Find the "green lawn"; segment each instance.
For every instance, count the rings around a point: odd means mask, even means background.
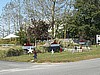
[[[78,52],[72,54],[71,52],[67,52],[66,50],[66,52],[58,53],[50,54],[52,53],[40,53],[38,54],[38,58],[37,62],[41,63],[44,62],[72,62],[76,61],[89,59],[96,58],[100,58],[100,46],[97,47],[95,46],[90,47],[92,48],[92,50],[78,53]],[[17,61],[24,62],[29,62],[33,59],[33,55],[31,54],[29,55],[25,55],[17,56],[9,57],[1,58],[1,60]]]

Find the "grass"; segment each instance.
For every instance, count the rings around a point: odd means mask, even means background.
[[[67,52],[66,50],[66,52],[58,53],[50,54],[52,53],[40,53],[38,54],[38,58],[37,62],[39,63],[48,62],[58,63],[59,62],[72,62],[82,60],[91,59],[96,58],[100,58],[100,46],[97,47],[93,46],[92,45],[92,50],[78,53],[77,52],[72,54],[71,52]],[[31,55],[25,55],[17,56],[9,57],[1,58],[1,60],[13,61],[24,62],[30,62],[33,58],[33,54],[29,54]]]

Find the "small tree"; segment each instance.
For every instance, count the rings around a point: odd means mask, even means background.
[[[39,40],[48,39],[48,34],[49,36],[48,31],[50,25],[45,22],[46,21],[39,20],[35,20],[31,19],[32,25],[28,27],[27,33],[28,31],[28,36],[31,38],[32,37],[36,40],[34,41]],[[35,45],[36,45],[36,44],[35,43]]]

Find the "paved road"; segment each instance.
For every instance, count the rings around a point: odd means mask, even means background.
[[[0,75],[100,75],[100,58],[96,59],[94,59],[81,61],[77,62],[63,63],[45,63],[41,64],[35,63],[30,63],[14,62],[0,61]]]

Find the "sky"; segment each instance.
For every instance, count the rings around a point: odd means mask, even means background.
[[[12,0],[0,0],[0,15],[2,12],[2,10],[5,5]]]

